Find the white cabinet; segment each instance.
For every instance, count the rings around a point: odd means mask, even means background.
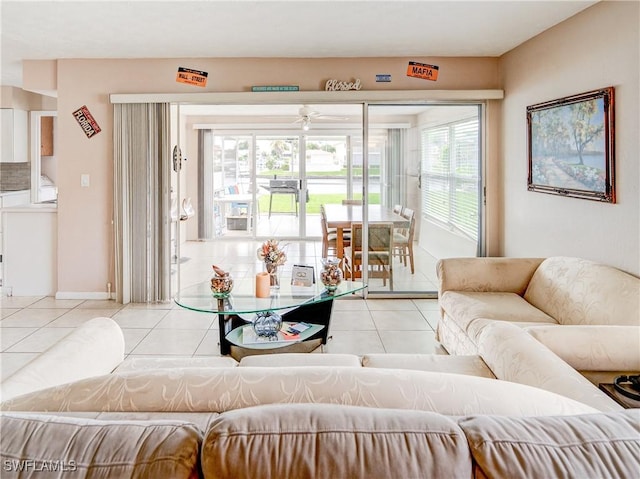
[[[0,139],[0,162],[27,162],[28,158],[27,154],[28,148],[28,116],[25,110],[1,108],[0,127],[1,134]]]
[[[2,273],[3,289],[15,296],[50,296],[55,295],[57,288],[57,212],[55,208],[47,207],[29,206],[4,209],[0,213],[2,237],[2,261],[0,265],[3,269]]]

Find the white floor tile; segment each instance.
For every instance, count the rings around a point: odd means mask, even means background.
[[[219,335],[219,330],[210,330],[206,332],[206,333],[202,341],[195,352],[195,356],[220,356]]]
[[[74,308],[83,303],[83,300],[77,300],[57,299],[54,297],[45,297],[34,303],[29,306],[29,308],[70,309]]]
[[[122,328],[153,328],[172,310],[155,310],[133,309],[128,308],[115,313],[112,317],[120,326]]]
[[[371,315],[370,311],[334,311],[331,316],[330,331],[344,331],[367,330],[375,330],[376,328]]]
[[[119,310],[123,308],[123,305],[113,300],[86,300],[81,303],[76,307],[83,309],[112,309]]]
[[[437,299],[414,299],[413,301],[417,308],[421,311],[439,311],[439,304]]]
[[[43,297],[39,296],[34,297],[18,296],[12,296],[0,295],[0,309],[9,308],[25,308],[34,303],[38,301]]]
[[[440,311],[438,310],[431,311],[427,310],[423,310],[425,311],[421,311],[423,315],[431,327],[434,331],[437,329],[437,325],[440,318]]]
[[[396,311],[416,311],[417,307],[416,306],[411,299],[367,299],[366,302],[368,307],[370,311],[374,311],[378,310],[387,311],[391,310]]]
[[[0,320],[4,319],[21,310],[20,308],[4,308],[0,309]]]
[[[34,332],[8,349],[7,352],[43,352],[69,333],[75,329],[73,328],[43,328]]]
[[[8,317],[0,322],[0,327],[31,327],[38,328],[49,324],[57,318],[65,314],[66,310],[62,309],[35,309],[27,308],[19,311]]]
[[[156,328],[163,329],[167,328],[180,329],[210,329],[213,325],[215,318],[215,323],[217,326],[217,315],[183,309],[184,310],[170,310],[156,326]]]
[[[33,359],[38,356],[38,353],[2,353],[0,361],[0,378],[4,380]]]
[[[37,328],[2,328],[0,331],[0,345],[2,352],[8,349],[31,334],[38,330]]]
[[[331,334],[332,338],[327,344],[324,349],[327,353],[347,353],[359,355],[385,352],[383,344],[377,331],[336,331]]]
[[[101,317],[110,317],[117,312],[116,310],[106,309],[80,309],[76,308],[68,311],[63,314],[55,320],[48,324],[47,327],[76,327],[94,318]]]
[[[432,331],[406,331],[380,331],[380,336],[386,353],[399,353],[422,354],[435,354],[435,348],[437,343],[435,340],[435,333]]]
[[[425,319],[419,311],[397,311],[371,311],[371,313],[374,323],[379,331],[388,330],[430,330],[431,328]]]
[[[334,299],[333,310],[334,312],[339,311],[368,311],[367,301],[358,296],[349,296],[345,297],[341,297],[335,300]]]
[[[150,329],[141,329],[127,328],[122,330],[125,342],[125,354],[131,353],[138,345],[152,330]]]
[[[194,354],[208,331],[200,330],[154,329],[144,338],[132,352],[134,354],[141,354],[186,355],[190,356]]]

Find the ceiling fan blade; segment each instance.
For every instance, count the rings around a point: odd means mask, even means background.
[[[348,120],[348,117],[335,116],[327,115],[319,114],[321,115],[314,116],[314,118],[319,119],[331,120],[336,121],[343,121]]]

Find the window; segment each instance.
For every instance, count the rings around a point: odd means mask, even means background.
[[[478,214],[480,177],[479,172],[479,119],[475,117],[444,125],[423,129],[421,134],[422,144],[422,170],[423,192],[422,205],[424,215],[431,220],[475,240],[478,240]]]

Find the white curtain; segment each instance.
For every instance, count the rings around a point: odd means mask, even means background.
[[[114,104],[114,221],[115,243],[115,281],[117,301],[126,304],[130,302],[156,302],[170,300],[170,251],[171,233],[170,210],[170,104]]]

